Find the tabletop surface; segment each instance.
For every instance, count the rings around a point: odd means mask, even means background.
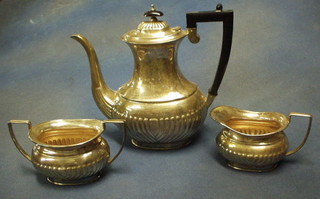
[[[306,0],[260,1],[246,0],[240,1],[228,0],[222,1],[225,10],[234,10],[234,27],[232,49],[228,67],[217,96],[209,110],[221,104],[256,111],[276,111],[287,115],[292,112],[313,114],[313,123],[309,138],[301,151],[281,161],[279,167],[270,172],[260,173],[240,172],[227,167],[224,160],[217,152],[215,138],[223,127],[208,116],[196,137],[190,145],[182,149],[169,151],[148,151],[133,147],[128,140],[124,149],[116,161],[106,169],[101,179],[93,183],[79,186],[58,186],[48,183],[18,151],[15,147],[9,135],[7,124],[8,120],[29,120],[34,124],[56,119],[81,118],[106,119],[97,107],[92,97],[90,74],[87,57],[82,47],[75,41],[70,39],[70,35],[80,33],[86,36],[94,46],[100,61],[105,80],[112,89],[116,89],[131,78],[133,67],[133,56],[127,45],[120,40],[120,36],[131,29],[135,29],[140,22],[145,20],[143,13],[149,10],[151,2],[165,14],[162,18],[172,26],[186,27],[185,12],[214,10],[217,2],[207,0],[195,1],[189,0],[181,1],[173,0],[157,1],[133,0],[129,1],[77,0],[33,1],[1,0],[0,5],[0,94],[0,172],[0,198],[7,198],[161,198],[319,198],[320,158],[318,153],[320,144],[319,131],[320,67],[320,5],[318,0]],[[180,46],[178,58],[181,71],[187,79],[197,83],[199,88],[205,93],[212,83],[220,54],[222,31],[221,23],[202,23],[198,25],[201,41],[197,44],[192,44],[185,38]],[[291,149],[300,144],[306,131],[307,125],[306,119],[294,118],[286,130]],[[112,155],[120,147],[121,135],[117,126],[109,125],[103,136],[110,143]],[[29,152],[34,144],[28,139],[26,127],[16,126],[16,136],[22,146]]]

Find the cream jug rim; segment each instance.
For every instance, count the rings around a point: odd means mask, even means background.
[[[281,113],[277,112],[264,112],[252,111],[238,108],[230,106],[218,106],[214,108],[213,108],[211,112],[210,113],[211,118],[216,121],[223,126],[239,134],[250,137],[260,137],[272,135],[281,132],[289,126],[290,120],[287,116]],[[231,120],[238,120],[236,119],[245,121],[246,120],[250,120],[259,122],[260,121],[272,121],[276,122],[280,125],[279,126],[276,130],[267,132],[266,133],[256,134],[252,134],[244,133],[238,130],[231,127],[228,123]]]

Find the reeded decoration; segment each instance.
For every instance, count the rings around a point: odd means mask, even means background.
[[[279,161],[285,157],[295,153],[302,148],[306,141],[310,132],[312,120],[312,116],[308,114],[297,113],[291,112],[288,117],[278,112],[255,112],[227,106],[220,106],[213,109],[210,117],[225,127],[216,137],[216,142],[218,149],[222,156],[226,159],[229,166],[235,169],[248,171],[261,172],[271,170],[277,167]],[[305,136],[301,144],[296,148],[288,152],[289,143],[287,137],[283,131],[286,129],[290,122],[292,116],[304,117],[309,119],[309,125]]]
[[[23,156],[28,159],[39,172],[46,176],[48,181],[57,185],[77,185],[92,182],[100,178],[103,169],[106,165],[110,164],[118,157],[122,150],[125,142],[126,132],[125,128],[122,144],[119,150],[113,158],[110,158],[110,149],[106,140],[100,136],[104,129],[104,124],[107,123],[124,124],[124,121],[120,119],[116,120],[108,120],[102,121],[90,119],[65,119],[63,120],[54,120],[42,123],[35,126],[32,126],[31,122],[27,120],[11,120],[8,124],[10,134],[14,143]],[[16,139],[13,128],[13,124],[27,124],[29,129],[29,138],[35,144],[30,155],[23,149]]]
[[[208,108],[214,100],[226,69],[230,53],[232,37],[233,17],[233,11],[223,11],[220,5],[216,11],[187,13],[188,30],[183,30],[179,27],[170,27],[167,22],[157,19],[164,14],[157,10],[152,6],[151,10],[145,13],[145,17],[150,17],[150,21],[144,21],[139,24],[137,29],[130,31],[122,35],[121,39],[128,44],[133,54],[135,63],[132,78],[126,83],[120,87],[118,91],[114,91],[107,86],[103,79],[97,57],[94,48],[84,36],[80,35],[73,35],[72,38],[80,42],[87,52],[90,64],[92,81],[92,92],[97,105],[104,114],[109,118],[118,118],[125,119],[132,142],[136,146],[147,149],[162,150],[179,148],[188,144],[206,118]],[[198,89],[197,85],[187,80],[180,71],[177,61],[177,52],[179,45],[184,37],[188,35],[191,41],[196,43],[193,38],[198,38],[196,32],[196,22],[219,21],[223,22],[224,37],[221,56],[214,84],[210,90],[207,97]]]

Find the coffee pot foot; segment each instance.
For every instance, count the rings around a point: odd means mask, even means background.
[[[148,150],[170,150],[179,149],[184,147],[190,144],[192,140],[193,139],[189,138],[181,141],[169,143],[150,143],[142,142],[132,139],[131,141],[133,145],[139,148],[145,149]]]

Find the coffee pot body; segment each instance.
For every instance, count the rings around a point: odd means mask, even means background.
[[[105,83],[95,51],[90,42],[82,35],[73,35],[72,38],[80,42],[86,51],[88,56],[90,65],[92,82],[92,92],[97,105],[104,114],[109,118],[118,118],[125,119],[129,134],[132,139],[132,143],[136,146],[147,149],[163,150],[179,148],[188,144],[206,118],[208,108],[214,100],[226,69],[230,53],[232,37],[233,17],[233,11],[223,11],[220,4],[215,11],[187,13],[187,18],[188,30],[183,30],[179,27],[170,27],[166,21],[162,21],[157,18],[164,14],[157,10],[152,6],[151,10],[145,13],[145,17],[150,17],[150,21],[145,21],[140,23],[137,29],[132,30],[122,35],[121,39],[128,44],[133,54],[134,60],[134,68],[132,77],[116,91],[109,88]],[[177,56],[179,45],[186,36],[194,43],[198,42],[199,38],[197,34],[197,22],[206,22],[209,21],[218,21],[223,22],[223,42],[219,64],[214,83],[207,96],[201,92],[195,83],[188,81],[181,72],[177,60]]]

